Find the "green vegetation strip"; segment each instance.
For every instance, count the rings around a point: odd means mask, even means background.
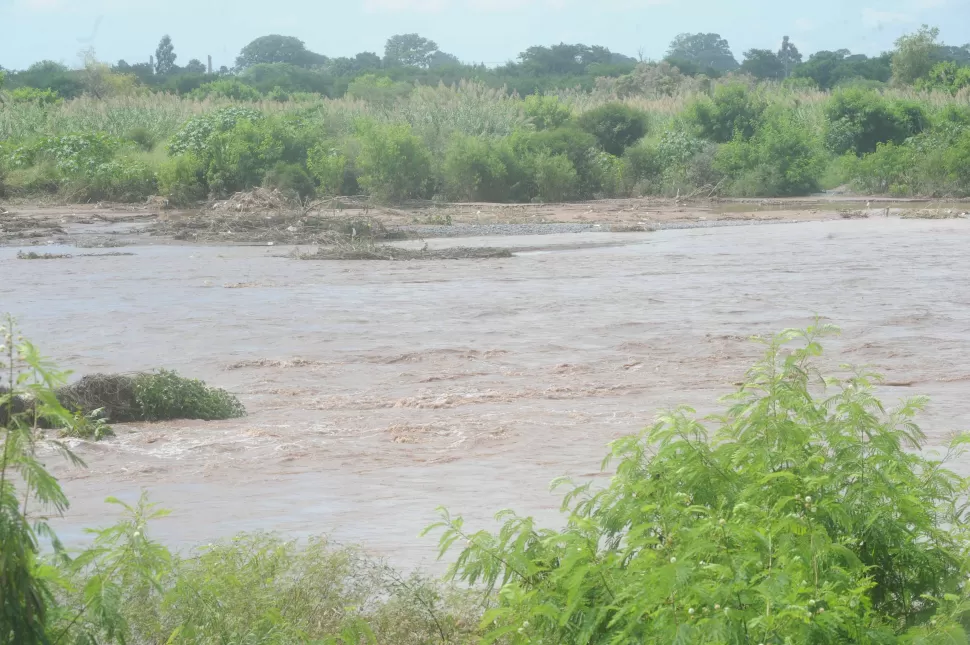
[[[300,41],[276,35],[256,40],[239,56],[243,67],[214,76],[162,66],[149,75],[139,66],[108,67],[94,60],[75,72],[48,62],[8,76],[9,95],[0,111],[0,197],[36,199],[52,195],[66,201],[142,201],[157,194],[173,206],[191,206],[263,186],[300,198],[364,195],[374,203],[399,203],[415,199],[478,202],[535,203],[636,196],[737,197],[802,196],[833,188],[897,196],[957,197],[970,195],[970,49],[939,44],[937,31],[925,27],[898,40],[895,50],[874,58],[822,51],[805,60],[789,39],[778,52],[753,48],[739,65],[725,40],[714,34],[684,34],[673,40],[667,61],[638,63],[602,48],[573,45],[530,48],[513,64],[494,72],[473,66],[430,66],[429,60],[451,60],[415,34],[392,38],[384,61],[372,54],[342,62],[306,51]],[[268,41],[290,48],[287,61],[266,62]]]

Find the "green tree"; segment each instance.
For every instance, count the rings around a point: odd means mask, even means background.
[[[428,63],[428,68],[436,68],[461,65],[461,62],[457,56],[445,52],[437,51],[430,56]]]
[[[666,57],[670,61],[683,61],[697,66],[703,69],[710,68],[720,73],[738,70],[739,66],[730,48],[728,41],[715,33],[700,33],[692,34],[684,33],[676,36],[669,46]]]
[[[635,143],[647,133],[648,123],[648,117],[646,113],[633,107],[620,103],[609,103],[583,113],[577,120],[579,127],[594,136],[605,151],[610,154],[617,156],[622,155],[625,149]]]
[[[237,57],[235,65],[237,70],[245,70],[257,64],[285,63],[301,67],[308,67],[325,64],[328,59],[307,49],[303,41],[298,38],[274,34],[257,38],[245,46]]]
[[[784,77],[788,78],[791,74],[794,68],[802,62],[802,56],[798,49],[790,40],[789,36],[785,35],[783,38],[782,44],[777,56],[784,69]]]
[[[770,50],[762,49],[751,49],[744,53],[744,61],[741,66],[741,71],[750,74],[759,79],[768,79],[775,80],[784,78],[786,75],[784,63],[780,60],[779,56]]]
[[[951,61],[946,61],[935,64],[926,77],[917,80],[916,84],[917,88],[927,90],[942,90],[955,94],[960,90],[970,85],[970,66],[961,66]]]
[[[199,74],[203,74],[207,72],[207,66],[198,59],[191,59],[182,70],[187,73]]]
[[[887,53],[873,58],[860,54],[853,55],[849,50],[842,49],[835,51],[820,51],[811,55],[808,61],[797,66],[792,72],[792,76],[800,78],[811,78],[821,89],[829,89],[841,83],[855,79],[864,79],[872,81],[887,82],[891,75],[891,54]]]
[[[33,87],[39,89],[50,89],[57,92],[60,96],[68,99],[75,98],[84,92],[84,87],[76,72],[57,62],[48,60],[44,60],[33,64],[26,70],[8,77],[8,82],[11,88],[16,87]]]
[[[422,37],[415,33],[395,35],[388,39],[385,46],[385,63],[390,66],[398,66],[426,68],[431,64],[433,57],[438,51],[438,45],[433,41]]]
[[[310,92],[325,95],[331,95],[333,86],[333,79],[325,69],[319,68],[309,69],[289,63],[259,63],[248,67],[239,76],[240,80],[264,93],[268,93],[277,87],[284,91],[295,92]]]
[[[917,32],[900,37],[895,43],[896,47],[892,56],[892,78],[895,83],[908,85],[913,84],[919,79],[928,75],[935,63],[935,58],[938,48],[936,41],[939,35],[939,28],[931,28],[927,25],[922,25]]]
[[[540,75],[579,75],[584,74],[589,66],[595,64],[608,65],[613,63],[613,54],[603,46],[589,46],[582,44],[571,44],[561,43],[550,47],[540,46],[530,47],[519,55],[520,64],[523,71],[529,74]]]
[[[165,35],[160,41],[156,50],[155,57],[155,72],[159,75],[166,75],[171,73],[175,70],[176,66],[175,62],[177,58],[172,41],[169,35]]]

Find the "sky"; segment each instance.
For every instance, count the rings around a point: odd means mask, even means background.
[[[350,56],[361,51],[383,52],[384,41],[393,34],[416,32],[435,41],[441,50],[457,55],[462,61],[502,64],[530,46],[563,42],[605,46],[615,52],[652,59],[662,58],[671,39],[682,32],[716,32],[727,38],[739,62],[748,48],[777,49],[783,35],[788,35],[805,56],[816,50],[845,48],[857,53],[875,54],[891,48],[895,39],[925,23],[941,28],[941,41],[957,45],[970,42],[970,0],[815,0],[800,2],[767,0],[0,0],[0,67],[20,70],[39,60],[49,59],[76,66],[81,49],[93,47],[98,58],[105,61],[147,62],[164,33],[172,37],[179,64],[211,55],[215,66],[232,66],[239,49],[256,37],[274,33],[301,38],[310,50],[330,56]]]

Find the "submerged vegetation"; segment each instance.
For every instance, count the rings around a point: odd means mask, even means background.
[[[416,200],[519,202],[551,202],[625,196],[795,196],[845,186],[860,192],[944,197],[970,195],[970,48],[941,45],[934,30],[926,28],[899,40],[895,50],[876,58],[820,51],[805,60],[787,37],[778,53],[752,49],[738,65],[726,42],[715,34],[678,35],[663,62],[638,62],[600,47],[569,45],[529,48],[517,62],[493,70],[461,64],[415,33],[390,39],[385,57],[364,53],[353,59],[331,59],[308,51],[299,40],[271,35],[246,46],[235,67],[208,77],[198,60],[178,69],[170,40],[159,47],[156,70],[118,63],[113,69],[88,57],[82,70],[66,70],[49,61],[8,76],[9,96],[0,107],[0,197],[31,198],[48,195],[70,201],[140,201],[157,194],[179,207],[263,186],[301,198],[365,195],[384,204]]]
[[[610,457],[620,462],[608,487],[576,486],[564,496],[565,528],[542,529],[531,519],[503,511],[504,526],[496,533],[468,531],[461,519],[443,511],[442,522],[427,531],[441,531],[441,555],[460,548],[446,582],[400,574],[350,548],[337,548],[318,538],[299,544],[268,535],[245,535],[178,556],[150,538],[150,522],[166,514],[146,501],[121,506],[122,518],[115,526],[94,532],[94,544],[77,554],[64,549],[43,517],[65,511],[69,500],[39,459],[50,450],[83,467],[67,447],[48,437],[38,420],[57,418],[67,428],[78,424],[54,394],[66,378],[9,326],[5,328],[0,404],[4,445],[0,467],[0,531],[2,535],[0,641],[25,645],[47,643],[259,643],[392,644],[455,643],[804,643],[865,645],[967,642],[968,586],[967,481],[945,467],[969,443],[965,434],[953,438],[941,460],[923,451],[925,438],[913,420],[927,401],[917,397],[887,411],[871,392],[879,378],[864,371],[826,378],[817,369],[821,338],[834,330],[818,325],[802,332],[788,331],[767,342],[767,351],[708,429],[688,407],[665,413],[645,433],[615,441]],[[183,408],[199,391],[161,374],[154,398]],[[28,395],[36,404],[27,409],[17,405]]]

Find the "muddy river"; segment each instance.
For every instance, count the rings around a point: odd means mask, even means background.
[[[555,523],[560,499],[547,488],[555,476],[607,479],[598,471],[608,441],[643,428],[660,409],[685,402],[710,412],[760,351],[745,338],[809,323],[817,313],[844,328],[843,336],[827,342],[829,361],[872,365],[894,383],[879,392],[890,400],[919,393],[933,397],[922,426],[937,444],[952,430],[970,428],[970,221],[873,219],[615,234],[589,234],[493,239],[486,243],[531,249],[510,259],[425,262],[319,262],[288,259],[280,247],[134,246],[126,256],[27,261],[15,259],[17,248],[0,248],[0,309],[17,315],[25,332],[54,360],[79,374],[171,368],[236,392],[250,411],[241,421],[118,425],[118,438],[97,444],[73,443],[88,467],[79,471],[51,461],[73,504],[56,528],[67,541],[82,539],[81,527],[109,524],[115,511],[102,502],[109,494],[133,500],[143,488],[174,513],[154,525],[154,535],[177,548],[245,531],[265,529],[295,536],[326,533],[340,541],[361,543],[401,566],[434,566],[435,539],[417,537],[441,504],[465,516],[470,526],[490,526],[492,513],[508,506]]]

